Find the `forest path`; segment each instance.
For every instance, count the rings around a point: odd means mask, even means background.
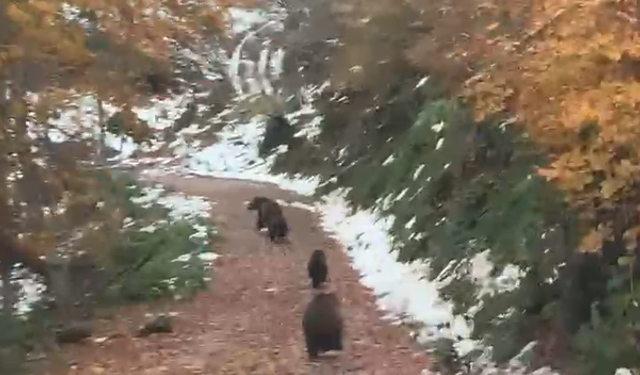
[[[317,214],[307,209],[289,205],[282,207],[291,227],[290,244],[271,245],[265,235],[256,231],[254,225],[255,212],[246,210],[245,202],[254,196],[261,195],[289,202],[300,202],[301,198],[274,185],[239,180],[168,176],[145,178],[187,194],[207,197],[215,202],[211,216],[219,230],[221,239],[214,242],[214,251],[221,255],[216,261],[211,286],[191,301],[165,303],[162,309],[177,312],[173,333],[152,335],[146,338],[134,338],[127,332],[99,344],[92,341],[64,348],[64,357],[73,359],[74,366],[51,370],[48,374],[150,374],[230,374],[255,375],[319,374],[418,375],[426,366],[426,360],[416,349],[406,330],[383,321],[370,291],[360,284],[358,274],[350,267],[348,258],[338,243],[321,229]],[[337,357],[323,359],[320,366],[311,366],[307,360],[301,326],[302,314],[312,295],[306,271],[306,263],[312,251],[322,247],[327,253],[330,277],[340,300],[345,322],[344,353]],[[123,322],[109,322],[112,332],[130,324],[133,316],[159,307],[141,306],[120,312],[117,319]]]

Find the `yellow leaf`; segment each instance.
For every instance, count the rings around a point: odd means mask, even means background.
[[[623,266],[633,266],[633,265],[635,262],[635,256],[623,256],[618,259],[618,265]]]
[[[499,22],[495,22],[493,23],[489,25],[488,25],[486,29],[489,31],[491,31],[495,29],[499,26]]]
[[[593,182],[593,175],[590,173],[585,173],[582,171],[570,171],[566,170],[568,171],[563,171],[558,179],[560,187],[567,190],[571,191],[580,192],[584,191],[587,186]]]
[[[41,0],[31,0],[29,3],[33,8],[43,13],[48,14],[52,14],[56,13],[58,9],[57,8],[55,4],[51,1],[49,0],[45,1]]]
[[[637,240],[640,235],[640,226],[636,226],[627,230],[623,233],[623,238],[625,241],[627,249],[631,250],[635,250],[637,246]]]
[[[637,172],[638,168],[636,165],[632,164],[629,160],[626,159],[622,159],[619,164],[615,166],[615,172],[618,177],[622,179],[631,179],[633,174]]]
[[[609,199],[614,195],[621,189],[625,186],[625,181],[620,179],[607,179],[601,183],[601,187],[600,191],[604,199]]]
[[[32,16],[19,8],[13,3],[11,3],[6,10],[8,16],[16,23],[24,25],[28,24],[32,20]]]
[[[588,158],[591,168],[595,171],[602,171],[606,170],[612,155],[603,153],[591,153],[587,155],[587,160]]]
[[[613,48],[602,48],[600,53],[608,59],[612,61],[616,61],[620,60],[622,54],[620,53],[622,52],[617,49]]]

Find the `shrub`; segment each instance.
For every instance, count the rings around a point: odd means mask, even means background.
[[[173,218],[169,209],[156,202],[165,192],[159,189],[146,191],[129,176],[122,175],[114,178],[110,188],[112,193],[110,203],[124,208],[125,219],[124,226],[106,258],[106,264],[114,278],[110,284],[107,293],[107,299],[110,303],[121,302],[141,302],[154,300],[165,297],[181,298],[190,296],[207,286],[209,269],[206,262],[200,258],[200,254],[210,251],[210,241],[215,234],[207,217]]]
[[[206,263],[198,255],[206,251],[208,247],[207,238],[195,237],[194,223],[184,220],[180,220],[172,223],[161,223],[152,230],[151,227],[141,228],[138,224],[125,229],[111,255],[111,260],[117,273],[122,273],[122,278],[109,288],[111,297],[130,302],[141,302],[174,296],[178,298],[192,296],[196,291],[206,288],[208,269]],[[209,223],[200,222],[201,226]]]
[[[27,339],[26,330],[23,320],[15,316],[4,314],[0,314],[0,330],[3,334],[0,334],[0,373],[5,374],[14,374],[19,373],[24,370],[24,365],[27,353],[25,345]]]

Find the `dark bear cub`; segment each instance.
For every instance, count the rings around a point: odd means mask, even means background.
[[[309,277],[311,280],[312,288],[317,288],[323,283],[327,281],[328,272],[328,268],[327,264],[326,255],[324,251],[320,249],[314,250],[308,262],[307,268]]]
[[[248,203],[247,208],[249,210],[258,212],[256,223],[256,228],[258,231],[266,226],[263,216],[264,214],[264,210],[263,206],[270,206],[272,211],[281,211],[279,205],[274,201],[266,197],[260,196],[256,196]]]
[[[286,239],[289,230],[287,222],[283,215],[279,215],[281,216],[276,216],[267,221],[267,227],[269,235],[271,242],[276,242],[277,239],[284,240]]]
[[[307,352],[310,360],[316,359],[320,353],[326,352],[331,350],[342,351],[343,348],[342,343],[343,321],[339,308],[339,303],[335,293],[319,293],[313,297],[305,311],[302,322],[306,345]]]
[[[259,196],[253,198],[251,202],[247,206],[247,210],[256,210],[257,212],[256,229],[259,230],[265,227],[268,229],[270,239],[273,243],[279,238],[283,239],[287,237],[289,228],[286,220],[278,203],[268,198]]]

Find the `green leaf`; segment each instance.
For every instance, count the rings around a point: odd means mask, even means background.
[[[635,256],[623,256],[618,259],[618,265],[623,266],[631,266],[635,261]]]

